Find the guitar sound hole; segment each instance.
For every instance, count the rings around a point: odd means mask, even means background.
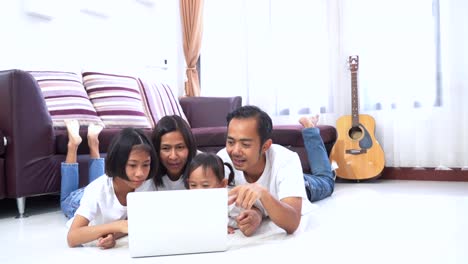
[[[363,134],[363,132],[361,128],[359,127],[352,127],[349,131],[348,133],[350,138],[354,140],[357,140],[361,138]]]

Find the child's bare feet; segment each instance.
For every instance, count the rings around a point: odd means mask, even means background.
[[[90,156],[94,158],[99,158],[99,142],[98,137],[103,128],[103,126],[96,124],[92,123],[88,125],[88,132],[87,137],[88,141],[88,145],[90,149]]]
[[[316,127],[319,119],[319,115],[317,114],[318,115],[307,117],[301,117],[299,121],[304,128],[307,128]]]
[[[68,147],[78,147],[78,146],[82,141],[82,139],[79,134],[79,130],[80,126],[78,120],[64,120],[67,130],[69,143],[68,141]]]

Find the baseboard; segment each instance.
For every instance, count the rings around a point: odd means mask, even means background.
[[[463,170],[459,168],[455,168],[448,170],[442,170],[434,168],[402,168],[386,167],[383,172],[381,177],[378,179],[404,180],[415,180],[438,181],[459,181],[468,182],[468,170]]]

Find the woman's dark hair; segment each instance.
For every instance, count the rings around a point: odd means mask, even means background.
[[[272,121],[269,115],[258,107],[251,105],[247,105],[238,108],[233,111],[227,115],[227,121],[228,127],[232,119],[240,119],[255,118],[257,121],[257,131],[260,138],[260,142],[261,146],[269,139],[271,138],[272,130],[273,124],[272,126]]]
[[[190,174],[195,170],[201,166],[204,170],[211,169],[214,173],[219,181],[222,181],[225,177],[225,173],[224,166],[226,166],[230,169],[228,180],[228,186],[234,186],[234,171],[232,166],[228,163],[223,161],[219,156],[214,153],[207,153],[203,152],[205,153],[200,153],[195,156],[192,160],[187,169],[187,173],[184,176],[184,182],[187,189],[188,189],[188,179]]]
[[[189,125],[184,119],[177,115],[172,115],[168,116],[165,116],[159,120],[156,126],[153,131],[152,136],[152,142],[154,146],[156,152],[159,156],[161,148],[161,139],[165,134],[176,131],[179,131],[182,135],[189,152],[186,163],[183,169],[183,175],[186,170],[188,165],[197,152],[197,147],[192,133]],[[154,178],[155,184],[157,186],[163,186],[162,177],[167,174],[167,169],[161,164]]]
[[[157,155],[151,142],[142,130],[133,128],[126,128],[121,130],[119,134],[114,137],[109,147],[105,161],[105,172],[110,177],[119,177],[128,181],[129,179],[126,173],[126,165],[131,151],[137,149],[147,151],[151,158],[150,169],[148,179],[152,178],[154,177],[159,166],[159,160]]]

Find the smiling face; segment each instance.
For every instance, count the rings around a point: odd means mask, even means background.
[[[208,168],[204,168],[203,166],[199,166],[199,167],[192,171],[189,176],[188,181],[188,188],[191,189],[198,189],[217,188],[221,188],[226,187],[227,183],[227,179],[224,179],[220,181],[212,169]]]
[[[230,121],[228,128],[228,132],[226,144],[226,150],[232,161],[235,168],[244,172],[244,175],[258,179],[261,175],[264,169],[266,160],[265,159],[265,152],[271,144],[271,139],[267,140],[262,146],[261,141],[257,128],[257,119],[253,118],[235,118]]]
[[[180,131],[174,131],[166,134],[161,137],[160,152],[159,154],[162,165],[167,169],[167,173],[171,180],[178,180],[182,174],[188,158],[189,150]]]

